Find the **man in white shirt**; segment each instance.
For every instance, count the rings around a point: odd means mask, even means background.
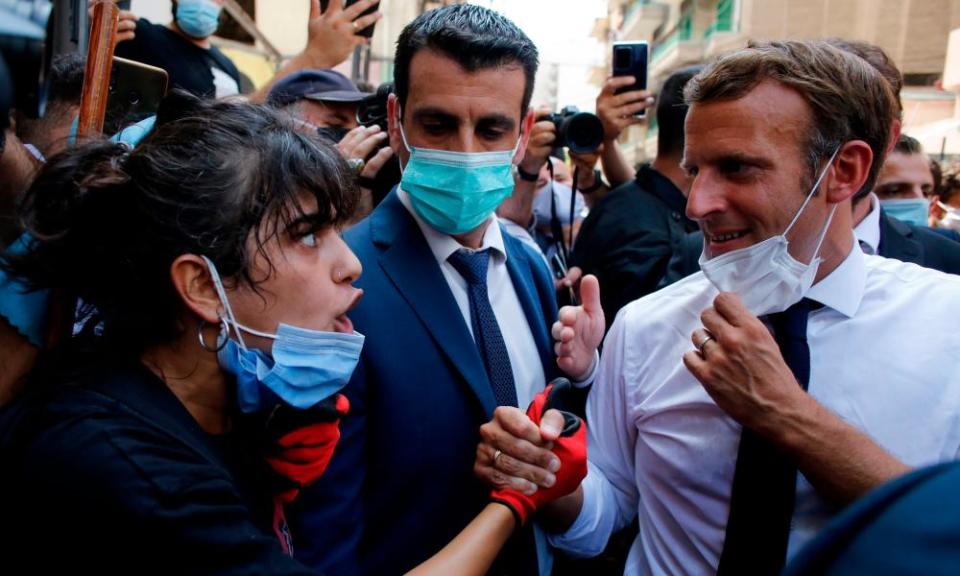
[[[822,42],[761,42],[718,59],[689,84],[684,166],[694,178],[686,210],[706,234],[702,272],[623,308],[609,333],[588,406],[590,473],[579,491],[555,504],[546,514],[558,532],[550,542],[576,555],[596,555],[613,532],[638,517],[640,530],[626,563],[626,574],[775,574],[838,508],[914,466],[954,459],[960,448],[960,360],[954,349],[955,321],[948,312],[960,296],[960,279],[909,264],[863,254],[855,245],[849,199],[862,187],[871,187],[889,141],[893,93],[877,72],[861,59]],[[487,442],[478,449],[477,467],[531,477],[531,463],[507,472],[485,455],[496,448],[520,461],[535,448],[537,429],[504,409],[483,431]]]

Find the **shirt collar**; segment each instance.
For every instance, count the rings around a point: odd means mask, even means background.
[[[880,216],[879,201],[877,196],[871,192],[867,197],[870,202],[870,210],[864,218],[854,229],[854,234],[857,240],[868,254],[875,255],[878,253],[878,249],[880,242]]]
[[[439,263],[444,263],[454,253],[461,249],[473,250],[466,248],[451,236],[437,231],[424,221],[421,218],[413,208],[409,196],[398,185],[397,192],[398,198],[415,220],[426,240],[430,249]],[[500,227],[497,222],[494,214],[487,219],[487,226],[479,250],[490,249],[493,257],[506,261],[507,256]]]
[[[638,170],[635,179],[639,187],[658,198],[672,211],[680,215],[680,221],[686,231],[691,232],[699,229],[697,223],[689,219],[686,215],[687,198],[679,188],[668,178],[654,168],[649,164],[642,164]]]
[[[835,310],[848,317],[853,317],[859,307],[865,291],[867,273],[866,269],[865,256],[856,246],[852,246],[850,252],[840,265],[824,278],[812,286],[805,296],[810,299],[819,302]]]

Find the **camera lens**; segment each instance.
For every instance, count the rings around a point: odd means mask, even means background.
[[[603,127],[602,123],[597,116],[589,113],[578,113],[568,118],[565,133],[567,144],[570,150],[575,153],[589,153],[594,151],[599,147],[603,140]]]

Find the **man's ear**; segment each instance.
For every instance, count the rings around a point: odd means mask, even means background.
[[[893,151],[900,137],[902,129],[902,124],[900,119],[896,119],[891,122],[890,140],[885,151],[884,160]]]
[[[933,224],[933,223],[942,219],[946,215],[946,211],[939,206],[937,197],[935,195],[930,201],[929,216],[928,220],[930,220],[929,224]]]
[[[186,309],[205,322],[216,325],[219,321],[219,315],[222,305],[211,275],[206,263],[201,257],[191,254],[183,254],[175,259],[171,265],[170,270],[171,281]]]
[[[840,203],[850,198],[857,193],[867,180],[873,159],[873,152],[869,145],[861,140],[853,140],[844,144],[838,152],[833,163],[825,186],[827,202],[833,204]]]
[[[520,140],[517,151],[513,159],[513,164],[518,165],[523,160],[535,120],[535,112],[532,107],[528,107],[525,115],[521,123]]]
[[[388,97],[387,102],[387,126],[389,137],[390,146],[405,166],[409,152],[404,145],[400,131],[400,122],[402,121],[400,116],[401,110],[400,104],[396,94],[391,93]]]

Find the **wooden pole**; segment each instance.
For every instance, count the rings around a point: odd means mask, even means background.
[[[116,42],[119,10],[114,1],[104,0],[94,4],[92,14],[86,65],[81,100],[77,134],[78,141],[98,134],[102,132],[108,96],[113,56]]]

